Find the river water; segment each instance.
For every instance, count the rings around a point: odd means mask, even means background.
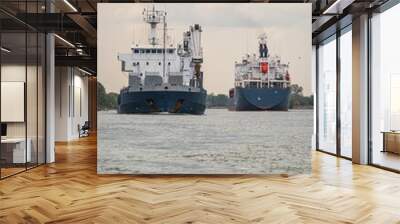
[[[225,109],[207,109],[206,115],[172,115],[168,114],[150,115],[126,115],[118,114],[114,111],[98,111],[98,172],[105,174],[121,173],[126,174],[282,174],[309,173],[311,164],[311,138],[313,126],[313,110],[292,110],[288,112],[274,112],[270,111],[256,112],[232,112]]]

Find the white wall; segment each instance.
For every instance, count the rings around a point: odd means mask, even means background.
[[[71,109],[71,116],[72,114],[71,125],[72,129],[71,130],[71,134],[74,138],[78,138],[79,136],[78,127],[77,129],[78,124],[83,125],[85,121],[88,121],[88,78],[86,77],[81,76],[81,73],[78,74],[80,75],[76,75],[76,69],[75,72],[73,83],[74,88],[71,88],[74,90],[73,94],[74,94],[71,99],[74,99],[74,102],[71,102],[71,105],[75,105]]]
[[[20,94],[24,95],[26,89],[26,99],[22,95],[22,102],[19,102],[20,106],[17,108],[12,108],[4,105],[1,107],[2,113],[19,113],[22,118],[20,121],[14,122],[7,122],[7,137],[12,138],[24,138],[26,135],[29,140],[29,146],[31,149],[32,162],[37,162],[36,159],[39,159],[38,163],[44,163],[45,155],[44,157],[45,143],[45,121],[44,108],[45,104],[44,102],[45,98],[44,81],[44,75],[40,67],[29,65],[15,63],[11,64],[2,64],[1,69],[2,85],[6,82],[18,82],[25,83],[25,88],[18,90]],[[4,92],[5,89],[2,89],[2,98],[12,98],[6,95],[11,93],[9,92]],[[26,120],[24,115],[26,112]],[[50,162],[53,160],[47,160]]]
[[[1,70],[1,82],[22,82],[26,83],[26,72],[28,76],[29,85],[36,85],[36,81],[33,81],[30,77],[31,73],[36,75],[36,67],[30,66],[21,65],[15,64],[5,64],[7,65],[2,65]],[[7,127],[7,131],[8,137],[25,137],[25,131],[26,122],[7,122],[8,126]],[[32,113],[32,111],[27,108],[28,131],[28,138],[32,130],[36,130],[36,113]],[[27,106],[34,107],[36,112],[36,89],[27,88]],[[1,108],[1,110],[7,110],[7,108]],[[34,102],[34,104],[30,103]],[[24,108],[21,109],[24,110]]]
[[[20,65],[16,64],[12,65],[8,64],[10,65],[2,65],[1,68],[1,81],[5,82],[12,81],[25,82],[26,68],[24,63],[24,65]],[[9,137],[25,137],[25,122],[8,122],[7,131],[8,138]],[[1,108],[1,110],[6,110],[6,108]],[[32,67],[28,67],[28,71],[30,68]]]
[[[83,125],[88,119],[88,78],[81,72],[75,68],[69,67],[56,67],[55,100],[55,140],[58,141],[68,141],[79,138],[78,125]]]
[[[70,70],[66,67],[56,67],[55,72],[55,141],[64,141],[68,140],[68,115],[69,117],[68,111],[68,107],[69,107],[68,103],[69,97],[68,92],[69,84],[70,84],[68,71]]]

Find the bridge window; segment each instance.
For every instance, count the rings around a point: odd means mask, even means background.
[[[145,53],[145,50],[144,49],[140,49],[140,53]]]
[[[168,49],[168,51],[167,51],[169,54],[173,54],[174,53],[174,49]]]
[[[134,49],[134,53],[137,54],[139,53],[139,49]]]
[[[146,53],[151,53],[151,50],[150,49],[146,49]]]
[[[151,52],[151,53],[155,53],[153,54],[157,53],[157,50],[156,49],[152,49]]]
[[[162,53],[162,49],[157,49],[157,53],[161,53],[160,54]]]

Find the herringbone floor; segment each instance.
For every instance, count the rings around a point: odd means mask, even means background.
[[[92,137],[68,144],[58,144],[55,164],[40,167],[7,179],[0,181],[0,223],[153,223],[273,223],[400,223],[400,175],[381,170],[373,167],[353,165],[348,161],[318,152],[313,152],[313,174],[287,177],[283,176],[126,176],[97,176],[96,171],[96,139]]]

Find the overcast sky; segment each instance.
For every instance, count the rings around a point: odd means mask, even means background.
[[[117,58],[117,53],[129,53],[132,43],[147,43],[149,25],[143,22],[142,12],[144,8],[150,8],[154,7],[167,11],[168,34],[175,44],[182,42],[182,33],[188,29],[190,25],[197,24],[202,25],[202,42],[204,62],[202,68],[205,77],[204,82],[205,87],[209,93],[222,93],[227,94],[229,89],[233,87],[234,79],[234,61],[240,61],[245,53],[258,54],[258,36],[263,32],[267,33],[269,51],[271,55],[280,55],[284,63],[290,62],[289,72],[291,73],[292,83],[303,86],[305,95],[311,94],[311,4],[287,4],[257,3],[227,4],[218,3],[212,4],[199,3],[195,4],[190,3],[182,4],[143,4],[99,3],[98,11],[98,79],[105,87],[108,92],[118,92],[123,86],[127,86],[128,80],[127,74],[121,71],[121,66]]]

